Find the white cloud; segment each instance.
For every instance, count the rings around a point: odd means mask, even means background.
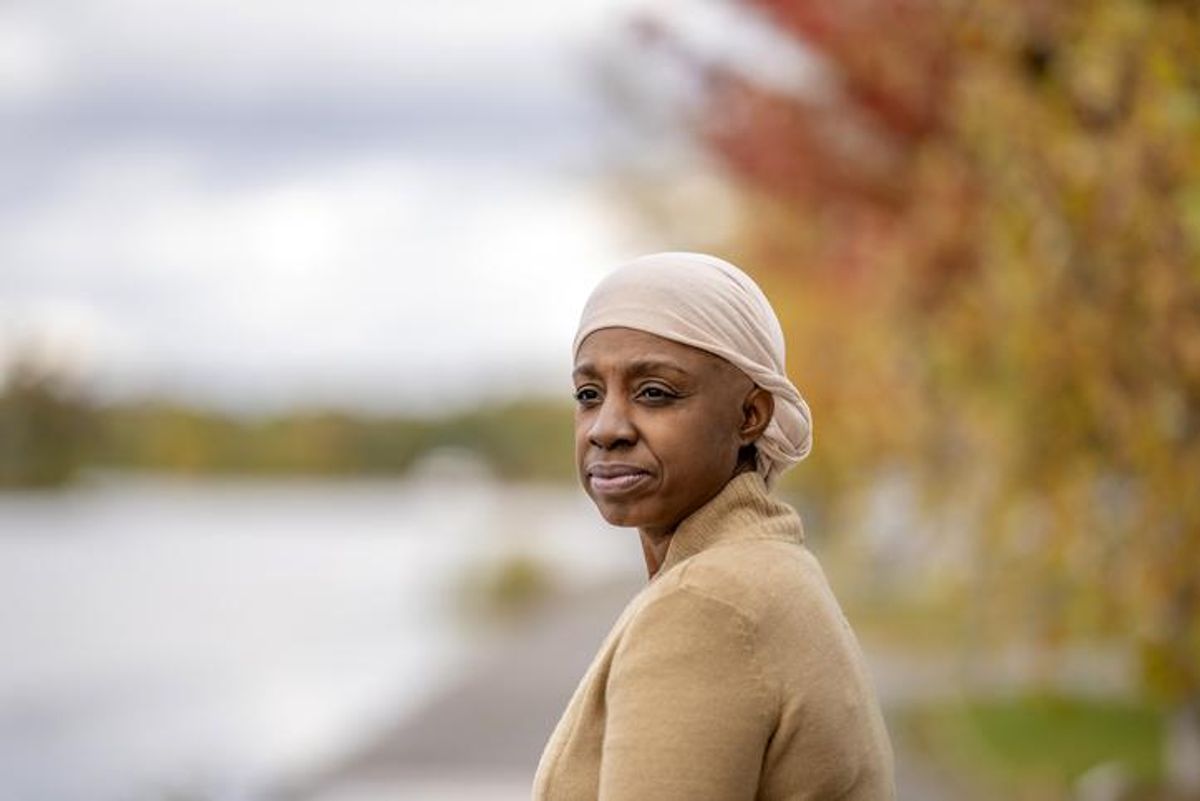
[[[61,57],[52,34],[42,20],[27,10],[14,5],[0,6],[0,107],[10,103],[21,103],[49,93],[55,89],[61,79]]]
[[[556,81],[562,71],[541,69],[546,53],[566,53],[592,38],[630,0],[580,0],[574,3],[530,2],[498,4],[489,0],[445,0],[436,3],[396,0],[343,0],[337,4],[268,0],[246,3],[239,0],[89,0],[85,2],[17,2],[22,24],[13,26],[13,41],[38,43],[37,52],[54,49],[59,55],[63,72],[77,88],[106,83],[163,81],[189,92],[215,91],[255,96],[265,90],[298,83],[356,91],[403,82],[437,83],[512,71],[523,66],[528,77]]]
[[[0,115],[8,114],[0,171],[10,177],[0,192],[0,326],[51,331],[56,341],[70,341],[106,392],[166,392],[248,406],[310,400],[363,404],[426,404],[529,387],[559,389],[577,313],[595,278],[623,253],[615,224],[587,182],[599,119],[578,67],[588,44],[633,0],[498,5],[480,0],[338,3],[124,0],[10,3],[0,21],[0,44],[11,42],[24,71],[20,91],[0,86]]]
[[[564,360],[578,307],[601,266],[613,260],[615,234],[602,207],[586,191],[552,175],[532,176],[500,170],[462,174],[445,165],[403,159],[339,161],[304,174],[248,186],[212,187],[197,166],[109,155],[79,172],[75,183],[37,208],[26,209],[19,223],[4,232],[6,263],[21,277],[5,301],[11,315],[58,329],[58,317],[44,313],[47,297],[90,310],[94,329],[108,332],[87,345],[113,387],[155,387],[165,375],[184,381],[184,389],[227,400],[264,390],[256,376],[279,378],[269,395],[315,393],[337,401],[427,403],[431,392],[445,393],[447,386],[400,380],[417,370],[435,371],[453,385],[475,374],[506,369],[516,380],[549,375],[551,365]],[[350,382],[342,393],[323,378]]]

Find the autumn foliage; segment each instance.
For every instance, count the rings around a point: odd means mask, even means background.
[[[1140,649],[1147,686],[1177,700],[1200,693],[1200,9],[1185,2],[939,2],[935,0],[746,0],[740,5],[816,57],[819,68],[803,90],[773,86],[679,47],[704,86],[704,104],[692,130],[735,188],[739,212],[725,251],[760,279],[785,321],[791,370],[814,408],[816,444],[804,478],[849,503],[881,468],[913,472],[929,510],[968,509],[971,523],[946,535],[971,538],[972,566],[962,590],[984,598],[990,625],[1006,625],[1049,645],[1079,633],[1125,636]]]

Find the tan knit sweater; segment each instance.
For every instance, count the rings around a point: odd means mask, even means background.
[[[737,474],[715,497],[683,521],[673,535],[661,569],[620,615],[582,679],[543,751],[534,784],[534,801],[802,801],[889,801],[895,797],[892,750],[860,649],[816,559],[804,545],[801,519],[791,507],[771,497],[757,472]]]

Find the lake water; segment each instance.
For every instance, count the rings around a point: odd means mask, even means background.
[[[60,493],[0,493],[0,799],[18,801],[126,801],[167,798],[196,788],[221,799],[250,798],[258,785],[343,750],[363,732],[400,713],[450,679],[471,654],[473,641],[455,617],[454,589],[469,569],[515,552],[535,554],[569,582],[583,583],[643,570],[635,533],[606,527],[581,491],[568,487],[506,486],[482,478],[448,481],[432,478],[401,482],[190,482],[155,479],[108,479]]]

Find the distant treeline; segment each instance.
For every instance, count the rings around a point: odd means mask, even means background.
[[[303,410],[268,416],[240,416],[160,400],[104,406],[89,401],[66,382],[30,367],[12,369],[0,394],[0,487],[49,487],[67,485],[86,467],[197,474],[400,475],[425,456],[445,447],[473,452],[501,479],[568,480],[572,474],[572,411],[569,401],[525,399],[438,417],[366,415],[343,411]]]

